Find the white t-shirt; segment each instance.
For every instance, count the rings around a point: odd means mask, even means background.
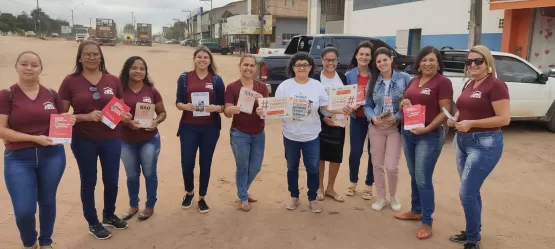
[[[326,90],[328,87],[337,86],[343,86],[343,83],[341,79],[337,73],[335,73],[335,75],[332,79],[325,77],[323,73],[321,73],[320,76],[320,80],[321,84],[325,87]],[[324,116],[331,117],[332,115],[333,114],[329,112],[324,110],[323,108],[320,108],[320,110]]]
[[[383,80],[383,81],[385,85],[384,92],[384,96],[388,96],[389,95],[389,91],[391,82],[391,80]]]
[[[305,142],[313,140],[317,138],[321,130],[320,118],[318,112],[319,107],[328,105],[328,97],[324,87],[319,81],[310,78],[308,82],[304,84],[299,84],[293,78],[284,81],[279,85],[275,93],[275,97],[293,97],[293,118],[286,118],[282,119],[282,124],[283,134],[287,139],[299,142]]]

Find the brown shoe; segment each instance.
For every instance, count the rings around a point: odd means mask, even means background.
[[[240,204],[240,208],[239,206],[240,210],[241,210],[245,212],[246,212],[250,211],[251,207],[250,209],[250,205],[248,201],[246,202],[241,202]]]
[[[420,221],[422,215],[420,214],[416,214],[410,211],[408,212],[403,213],[399,213],[393,216],[396,217],[394,218],[401,220],[405,220]]]
[[[253,197],[249,194],[248,197],[248,202],[254,202],[252,203],[259,201]]]
[[[431,238],[433,233],[432,232],[432,228],[431,226],[422,224],[422,225],[418,231],[417,234],[417,238],[420,239],[427,239]]]

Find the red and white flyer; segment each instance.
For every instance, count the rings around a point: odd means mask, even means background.
[[[262,108],[263,112],[262,119],[276,119],[291,118],[293,114],[293,97],[288,98],[286,97],[271,97],[267,98],[258,98],[259,107]]]
[[[51,114],[50,119],[49,138],[52,139],[52,142],[58,144],[70,144],[72,139],[72,124],[70,119],[71,115],[55,114]]]
[[[357,85],[357,99],[356,97],[357,104],[362,105],[364,105],[366,100],[366,91],[367,85]]]
[[[407,106],[403,108],[403,114],[404,130],[411,130],[417,128],[421,128],[425,127],[425,112],[426,110],[424,105],[410,105],[412,106]]]
[[[348,105],[348,106],[355,107],[356,105],[355,99],[357,98],[357,85],[346,85],[344,86],[331,86],[326,88],[328,95],[328,110],[334,110],[341,109]]]
[[[113,97],[107,105],[103,108],[102,112],[103,116],[102,118],[102,122],[112,129],[116,129],[115,128],[121,120],[122,118],[122,114],[130,111],[130,107],[126,105],[123,101],[115,97]]]

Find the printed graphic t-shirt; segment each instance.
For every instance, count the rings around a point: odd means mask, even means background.
[[[130,107],[130,114],[133,115],[133,119],[135,118],[136,108],[137,103],[142,103],[157,104],[161,102],[162,98],[159,92],[155,88],[145,85],[136,93],[134,91],[127,87],[124,88],[124,98],[125,104]],[[149,140],[157,134],[158,130],[147,131],[146,129],[142,128],[137,130],[133,130],[126,126],[122,126],[122,137],[125,142],[132,144],[142,143]]]
[[[255,135],[261,133],[264,129],[265,124],[264,120],[259,117],[256,113],[256,108],[258,107],[258,103],[256,100],[253,107],[253,112],[249,114],[242,112],[238,114],[233,115],[233,119],[231,127],[239,130],[243,132],[251,135]],[[240,91],[243,85],[239,79],[227,86],[225,93],[225,103],[236,105],[239,99]],[[268,87],[263,83],[255,80],[253,86],[252,90],[259,93],[264,97],[269,97]]]
[[[459,112],[459,121],[466,120],[478,120],[492,117],[496,115],[491,102],[507,99],[509,99],[509,92],[506,83],[490,75],[487,79],[482,82],[477,88],[474,88],[474,81],[470,82],[466,88],[462,92],[457,101],[456,105]],[[501,127],[497,127],[495,128],[473,128],[468,131],[470,132],[479,132],[497,130]]]
[[[275,97],[287,97],[293,99],[293,118],[282,118],[282,124],[283,134],[287,139],[299,142],[305,142],[313,140],[317,138],[321,130],[321,124],[318,112],[319,107],[328,105],[328,97],[324,87],[318,80],[310,79],[306,84],[299,84],[293,78],[283,81],[278,87],[275,94]]]
[[[453,89],[451,81],[449,79],[438,73],[423,86],[419,88],[420,78],[415,78],[406,91],[404,95],[404,99],[409,99],[412,105],[424,105],[426,110],[425,125],[429,125],[442,110],[440,110],[439,100],[453,99]]]
[[[324,87],[326,89],[330,87],[337,86],[343,86],[343,83],[341,79],[337,73],[336,72],[334,78],[330,79],[324,76],[322,72],[320,76],[320,81],[321,83]],[[322,108],[320,108],[321,113],[325,116],[327,117],[331,117],[332,115],[330,112],[326,111]]]
[[[188,101],[193,104],[198,105],[198,103],[192,103],[192,93],[197,92],[207,92],[209,96],[209,101],[208,105],[214,105],[214,83],[212,82],[213,78],[213,74],[209,74],[201,80],[195,71],[187,73],[187,89]],[[205,116],[194,116],[192,111],[184,111],[183,123],[192,124],[208,124],[213,122],[213,119],[211,115]]]

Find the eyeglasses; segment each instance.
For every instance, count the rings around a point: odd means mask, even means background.
[[[466,66],[471,66],[472,64],[473,63],[478,66],[483,64],[485,61],[485,59],[483,58],[477,58],[473,59],[467,59],[465,62]]]
[[[101,54],[100,56],[100,53],[82,53],[83,58],[89,59],[94,58],[100,58]]]
[[[93,92],[92,96],[94,100],[96,100],[100,99],[100,94],[97,89],[97,87],[91,87],[90,86],[89,91]]]
[[[311,67],[311,65],[307,64],[295,64],[294,67],[298,69],[303,69]]]

